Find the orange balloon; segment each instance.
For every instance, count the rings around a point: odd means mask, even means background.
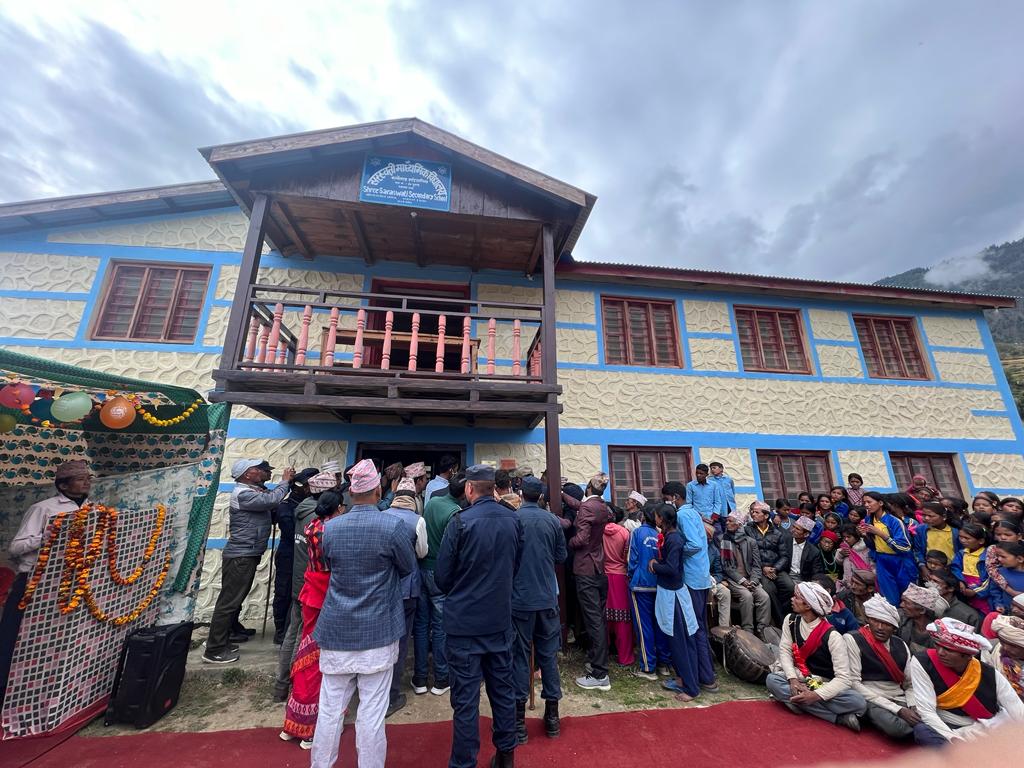
[[[136,411],[130,402],[124,397],[117,396],[106,401],[100,410],[99,417],[102,423],[110,429],[124,429],[133,423],[136,417]]]

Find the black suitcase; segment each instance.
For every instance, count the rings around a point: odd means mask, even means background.
[[[138,629],[127,636],[122,649],[112,692],[104,720],[105,726],[117,723],[130,723],[139,729],[148,727],[173,708],[177,702],[184,678],[193,627],[193,622],[183,622],[178,624]]]

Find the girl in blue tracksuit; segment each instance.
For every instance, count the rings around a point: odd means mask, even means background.
[[[892,606],[898,606],[904,591],[910,583],[916,581],[918,573],[910,537],[903,522],[892,513],[885,497],[877,492],[869,491],[864,494],[864,504],[867,516],[859,528],[868,546],[874,553],[876,572],[876,589]]]
[[[655,502],[647,502],[642,509],[642,525],[631,533],[627,571],[629,582],[634,628],[639,648],[638,672],[645,677],[654,676],[658,667],[668,667],[671,663],[671,654],[668,638],[658,627],[655,615],[655,605],[657,590],[657,576],[649,571],[649,562],[657,558],[658,531],[655,525],[654,509],[659,505]]]

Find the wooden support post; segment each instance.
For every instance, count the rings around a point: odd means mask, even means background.
[[[543,292],[541,349],[543,384],[550,385],[557,385],[556,331],[555,259],[552,230],[550,225],[544,224],[542,234]],[[559,423],[557,406],[548,409],[545,418],[545,442],[549,505],[552,512],[561,516],[561,483]]]
[[[264,241],[269,209],[269,199],[267,195],[257,194],[254,198],[248,229],[225,337],[221,365],[223,369],[237,369],[241,361],[250,311],[250,288],[256,281]]]

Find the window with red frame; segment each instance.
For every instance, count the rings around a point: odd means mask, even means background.
[[[928,372],[922,356],[913,318],[900,318],[862,315],[855,315],[854,320],[869,375],[874,378],[911,379],[928,379]]]
[[[92,339],[187,343],[194,341],[197,334],[210,274],[210,267],[182,267],[125,262],[115,262],[112,266],[101,301],[100,312],[92,333]]]
[[[823,452],[773,452],[757,451],[757,459],[763,497],[769,504],[773,504],[776,498],[786,498],[795,506],[800,492],[807,491],[814,497],[822,493],[827,493],[832,485],[828,454]]]
[[[672,302],[631,299],[602,298],[602,314],[604,331],[606,364],[615,364],[660,367],[680,367],[680,348],[675,306]]]
[[[691,453],[689,448],[674,449],[613,447],[608,450],[611,466],[611,497],[614,504],[623,508],[631,490],[637,490],[649,499],[661,500],[661,489],[666,482],[674,480],[686,483],[691,479]]]
[[[744,371],[810,374],[810,368],[807,356],[799,311],[756,307],[736,307],[735,312]]]
[[[923,475],[930,486],[939,490],[944,494],[959,496],[962,491],[955,467],[954,456],[947,454],[921,454],[889,453],[890,459],[898,489],[902,491],[910,486],[914,475]]]

